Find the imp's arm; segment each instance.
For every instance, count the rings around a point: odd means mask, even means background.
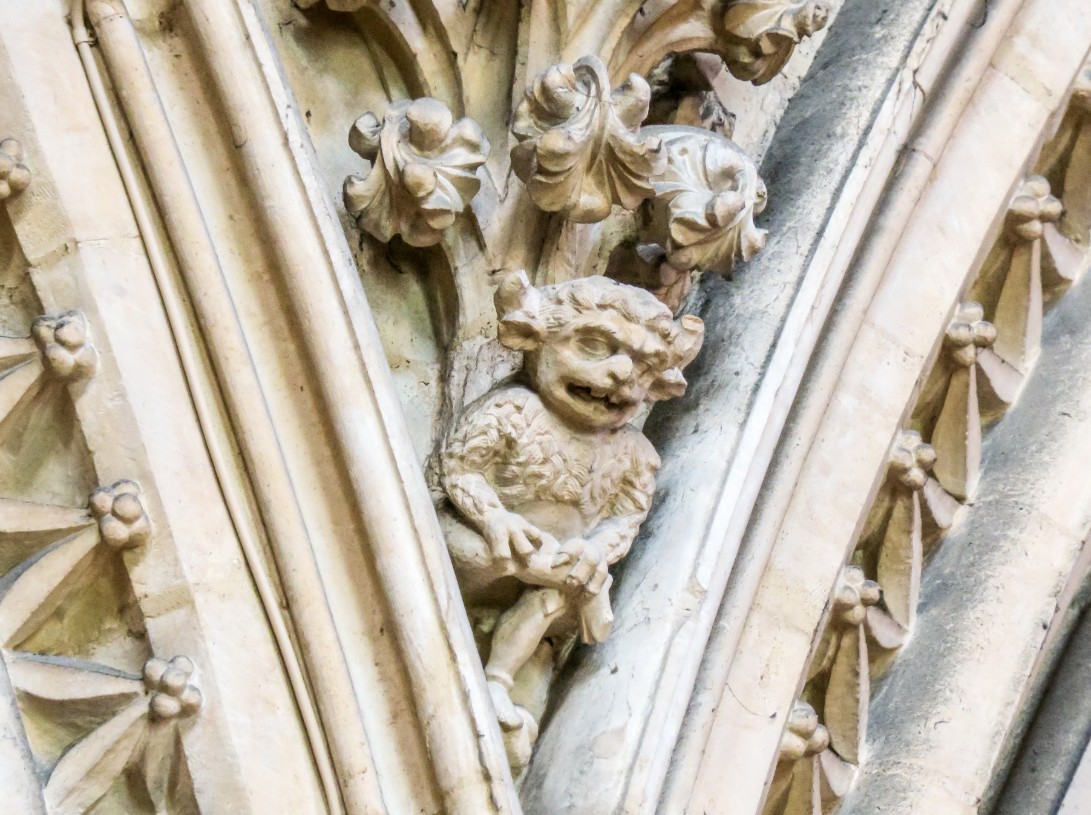
[[[509,456],[511,447],[525,431],[525,401],[518,392],[502,391],[469,406],[447,438],[441,454],[442,483],[450,501],[474,528],[483,533],[490,519],[505,508],[490,479]]]
[[[598,524],[588,537],[602,552],[604,563],[611,565],[617,562],[627,554],[641,526],[648,514],[655,489],[655,476],[661,462],[650,443],[641,435],[637,440],[627,472],[617,493],[608,504],[608,517]]]
[[[508,460],[511,446],[525,437],[527,430],[526,401],[516,392],[508,391],[471,406],[463,416],[445,444],[441,458],[442,484],[450,501],[469,524],[483,536],[495,557],[510,558],[513,550],[524,556],[531,554],[542,541],[542,533],[532,524],[506,508],[489,479]]]

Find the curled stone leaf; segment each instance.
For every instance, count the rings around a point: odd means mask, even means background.
[[[748,260],[764,247],[767,232],[756,227],[753,218],[765,207],[767,192],[753,161],[735,144],[728,139],[696,128],[668,126],[648,129],[662,138],[667,156],[667,168],[655,182],[655,197],[647,239],[663,246],[669,264],[680,270],[711,269],[727,275],[737,259]]]
[[[18,141],[12,138],[7,138],[0,141],[0,201],[7,199],[12,195],[22,191],[29,185],[31,178],[30,170],[23,164],[23,150]]]
[[[634,73],[623,85],[611,91],[606,67],[598,57],[586,57],[573,64],[555,64],[538,76],[515,112],[512,130],[519,143],[512,150],[512,164],[536,205],[544,211],[562,213],[568,220],[588,224],[606,219],[614,204],[631,210],[654,194],[652,179],[665,168],[665,155],[658,138],[640,136],[640,124],[647,115],[650,98],[649,83]]]
[[[794,51],[795,46],[824,27],[829,20],[829,8],[826,3],[813,0],[802,2],[795,0],[734,0],[724,14],[724,44],[721,52],[731,73],[740,79],[759,85],[767,82],[780,72]]]
[[[412,246],[423,247],[438,244],[444,230],[451,226],[480,188],[479,169],[487,157],[490,145],[480,126],[469,117],[455,121],[448,107],[436,99],[423,98],[394,103],[387,109],[382,123],[371,113],[366,113],[355,122],[349,136],[350,147],[368,162],[367,174],[350,176],[344,184],[344,200],[347,209],[362,230],[387,243],[397,234]]]

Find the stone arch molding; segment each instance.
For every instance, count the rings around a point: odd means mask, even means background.
[[[918,376],[939,334],[923,332],[894,395],[853,432],[863,447],[886,445],[919,378],[928,415],[920,429],[942,453],[935,461],[918,435],[895,447],[900,489],[880,495],[885,533],[911,554],[897,563],[863,559],[839,585],[824,629],[824,604],[875,490],[874,467],[820,548],[788,621],[770,611],[796,503],[810,499],[821,478],[802,475],[824,436],[802,430],[806,455],[785,450],[809,417],[845,388],[838,336],[873,330],[865,319],[902,280],[895,212],[906,237],[930,221],[966,144],[996,124],[979,110],[1020,113],[974,193],[985,214],[1028,166],[1091,40],[1086,14],[1074,6],[1064,40],[1048,54],[1036,37],[1045,2],[1007,0],[978,26],[975,2],[887,2],[881,33],[871,3],[770,0],[527,3],[336,0],[47,0],[31,9],[0,0],[0,88],[17,140],[0,141],[0,185],[20,303],[42,307],[4,325],[0,436],[20,421],[48,431],[24,453],[0,457],[0,569],[1,690],[13,812],[88,812],[609,813],[828,810],[866,767],[867,647],[876,637],[898,647],[915,625],[923,515],[940,527],[979,482],[983,394],[1007,404],[1031,380],[1046,273],[1077,277],[1083,200],[1051,199],[1043,184],[1079,186],[1082,120],[1066,119],[1048,166],[1012,199],[1011,247],[989,257],[1015,281],[956,298],[1000,222],[987,214],[967,222],[914,321],[930,324],[965,300],[944,335],[956,370],[939,386]],[[754,728],[728,700],[737,686],[767,694],[768,722]],[[855,681],[856,695],[838,702],[833,676]],[[809,704],[795,701],[812,651]],[[854,348],[889,350],[884,333]],[[788,502],[774,530],[766,507]]]

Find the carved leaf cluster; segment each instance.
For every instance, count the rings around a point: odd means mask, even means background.
[[[1043,309],[1043,256],[1048,256],[1058,289],[1076,278],[1070,241],[1056,227],[1068,205],[1051,196],[1047,179],[1032,175],[1019,186],[1007,213],[1008,238],[998,240],[972,289],[976,299],[960,303],[942,338],[948,352],[935,363],[913,412],[912,424],[923,429],[901,430],[890,451],[885,482],[872,506],[851,565],[845,569],[830,601],[830,617],[808,674],[804,697],[818,708],[830,734],[830,747],[813,764],[805,764],[802,738],[790,727],[785,734],[786,758],[792,760],[791,770],[779,768],[764,815],[800,815],[821,810],[825,797],[811,792],[816,772],[836,794],[832,803],[844,795],[861,761],[869,709],[871,671],[885,667],[910,637],[917,619],[926,547],[935,545],[953,523],[960,506],[972,499],[981,476],[983,424],[1013,402],[1038,355]],[[866,580],[873,573],[879,581]]]
[[[410,245],[421,247],[436,245],[480,188],[481,181],[477,174],[490,149],[488,141],[479,125],[468,117],[455,121],[447,106],[435,99],[424,98],[391,104],[381,122],[371,113],[364,114],[355,123],[349,136],[350,146],[369,163],[365,176],[351,175],[344,184],[344,205],[362,229],[385,243],[398,234]]]
[[[192,662],[184,657],[146,662],[143,678],[72,655],[65,637],[49,639],[49,653],[42,655],[41,633],[59,624],[67,631],[73,624],[93,630],[103,622],[71,613],[125,551],[147,544],[153,531],[136,482],[122,481],[92,491],[85,509],[0,497],[0,643],[4,665],[30,733],[50,733],[28,741],[43,777],[42,796],[51,815],[80,815],[94,810],[124,775],[130,785],[140,784],[157,812],[174,811],[180,754],[177,723],[198,710],[202,703]],[[35,319],[30,337],[0,337],[0,356],[7,365],[0,376],[0,420],[9,420],[18,406],[37,408],[27,395],[45,391],[44,379],[65,382],[94,375],[98,357],[88,338],[86,319],[77,311]],[[73,740],[70,723],[86,716],[95,725]],[[115,613],[109,603],[99,603],[91,615]]]
[[[79,815],[92,810],[127,770],[135,769],[158,813],[170,811],[172,784],[179,756],[176,719],[197,712],[202,698],[193,681],[194,666],[187,657],[176,657],[169,662],[152,658],[145,665],[143,678],[81,659],[18,653],[9,657],[8,667],[13,687],[21,700],[38,699],[79,705],[79,709],[105,721],[66,751],[49,774],[42,793],[51,815]],[[177,695],[186,700],[178,703],[178,713],[166,717],[157,713],[162,698],[174,700]],[[168,681],[181,688],[177,693],[149,685],[149,676],[160,674],[159,686]]]
[[[655,193],[651,180],[664,171],[667,160],[660,141],[654,137],[642,137],[638,128],[647,114],[650,97],[648,82],[633,73],[624,84],[611,92],[606,66],[596,57],[585,57],[574,64],[553,65],[537,77],[516,111],[512,130],[519,143],[512,150],[512,161],[516,174],[526,185],[533,202],[544,211],[562,213],[568,220],[588,224],[606,219],[614,204],[631,210]]]

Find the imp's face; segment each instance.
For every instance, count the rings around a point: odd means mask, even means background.
[[[664,371],[669,358],[668,348],[657,334],[640,325],[635,325],[616,313],[608,312],[582,315],[572,322],[552,331],[541,347],[528,357],[528,370],[540,396],[548,408],[569,424],[585,430],[605,430],[621,428],[633,418],[645,400],[656,377]]]

